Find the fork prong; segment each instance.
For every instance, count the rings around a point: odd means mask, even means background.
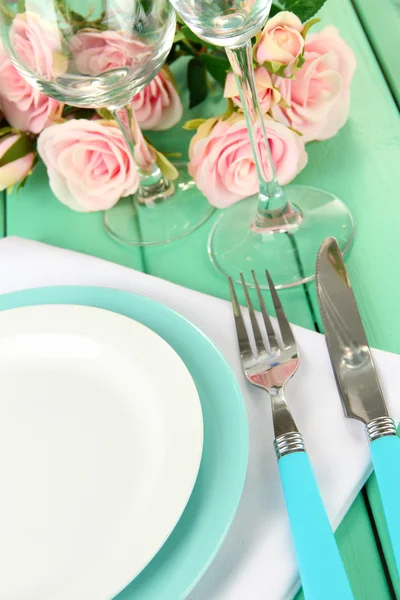
[[[252,351],[247,331],[245,326],[240,307],[234,286],[231,278],[229,276],[229,285],[232,304],[234,315],[237,334],[240,353],[242,354],[247,353],[252,353]]]
[[[279,349],[279,345],[277,341],[273,327],[268,313],[265,304],[258,282],[256,275],[254,270],[251,271],[253,278],[254,282],[264,323],[266,330],[271,351],[275,351]]]
[[[276,313],[277,320],[279,325],[281,335],[283,343],[285,347],[296,345],[295,339],[292,332],[291,328],[276,290],[273,282],[267,269],[266,274],[273,303]]]
[[[244,277],[241,272],[240,276],[245,295],[254,337],[257,350],[259,352],[265,351],[265,347],[264,343],[255,313],[252,301],[250,297]]]

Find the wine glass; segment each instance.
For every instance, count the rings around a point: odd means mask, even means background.
[[[198,37],[211,44],[224,47],[237,83],[252,146],[259,182],[259,193],[242,201],[223,211],[213,227],[208,242],[209,255],[217,270],[239,283],[241,272],[249,285],[254,286],[251,270],[259,274],[259,281],[265,281],[264,270],[268,269],[277,288],[291,287],[311,280],[314,276],[316,258],[320,244],[328,236],[336,237],[343,253],[349,248],[353,235],[353,220],[346,206],[332,194],[316,188],[294,185],[283,188],[279,185],[274,168],[256,89],[253,67],[251,38],[257,34],[264,24],[270,11],[271,0],[170,0],[188,26]],[[267,149],[267,165],[262,154],[263,147]]]
[[[11,61],[24,78],[47,95],[72,106],[88,108],[107,108],[117,122],[136,160],[140,177],[139,191],[132,199],[125,199],[104,213],[104,223],[108,232],[119,241],[134,245],[160,244],[185,236],[203,223],[214,210],[196,187],[184,164],[177,165],[179,176],[175,181],[168,180],[163,174],[145,143],[132,108],[132,97],[144,88],[157,73],[166,59],[173,42],[176,22],[175,12],[168,0],[0,0],[0,37]]]

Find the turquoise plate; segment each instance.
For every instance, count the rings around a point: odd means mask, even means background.
[[[117,596],[116,600],[179,600],[186,597],[204,573],[212,561],[228,531],[237,508],[244,482],[248,455],[248,431],[246,414],[240,388],[230,367],[214,345],[199,330],[183,317],[166,307],[152,300],[125,292],[105,288],[85,287],[53,287],[28,290],[0,296],[0,310],[40,304],[76,304],[103,308],[132,318],[151,328],[168,342],[182,358],[191,373],[199,392],[204,417],[204,451],[198,477],[193,493],[177,526],[161,550],[138,577],[122,592]]]

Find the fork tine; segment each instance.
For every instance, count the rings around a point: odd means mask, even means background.
[[[259,302],[263,319],[266,329],[271,351],[279,350],[279,345],[277,341],[273,327],[268,313],[265,304],[256,276],[255,272],[253,269],[251,272],[252,274]]]
[[[247,332],[242,315],[240,307],[234,286],[231,278],[229,276],[229,286],[236,327],[238,340],[239,348],[241,354],[248,353],[252,353],[251,347]]]
[[[256,346],[258,352],[265,351],[265,347],[264,343],[258,323],[255,313],[252,301],[249,294],[244,278],[243,274],[241,272],[240,276],[245,295],[252,327],[254,337]]]
[[[296,346],[296,343],[293,334],[282,305],[271,278],[269,273],[266,269],[266,274],[273,303],[276,313],[276,315],[280,329],[282,340],[285,347],[290,346]]]

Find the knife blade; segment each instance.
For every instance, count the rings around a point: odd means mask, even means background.
[[[400,500],[400,439],[396,434],[395,424],[388,414],[386,405],[355,298],[339,246],[335,238],[327,238],[322,244],[318,254],[316,266],[316,289],[328,350],[345,415],[362,421],[366,426],[373,463],[396,562],[397,569],[400,575],[400,511],[398,507]]]
[[[316,271],[316,283],[320,309],[326,337],[327,344],[337,383],[339,388],[345,414],[349,417],[356,418],[367,424],[375,418],[388,416],[386,405],[376,373],[375,367],[351,285],[337,241],[333,238],[329,238],[323,242],[318,255]]]

